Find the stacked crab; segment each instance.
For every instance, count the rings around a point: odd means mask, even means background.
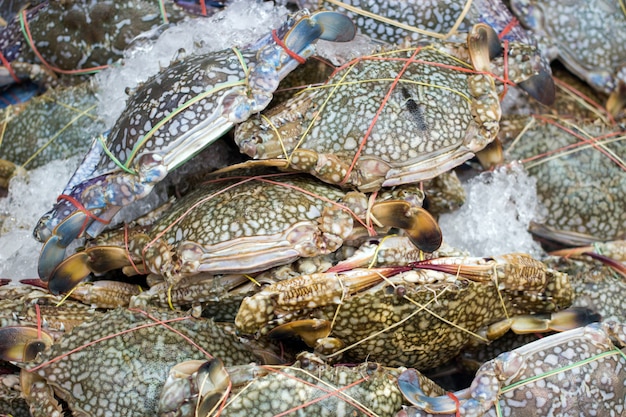
[[[625,233],[623,135],[616,120],[622,112],[624,89],[618,65],[607,66],[603,84],[594,74],[585,79],[609,99],[573,96],[567,82],[551,75],[548,59],[502,4],[496,1],[438,2],[430,8],[419,2],[327,1],[293,13],[281,26],[248,47],[180,57],[129,93],[125,109],[110,130],[93,141],[84,159],[53,208],[37,224],[34,235],[44,243],[37,268],[45,290],[22,286],[2,287],[0,357],[21,367],[21,386],[9,372],[0,403],[11,414],[25,413],[24,398],[33,416],[62,416],[66,405],[72,415],[176,416],[304,413],[308,415],[565,415],[575,401],[595,407],[594,414],[625,415],[624,372],[626,329],[615,320],[578,328],[603,316],[625,317],[613,273],[624,274],[624,241],[558,253],[541,261],[521,252],[478,258],[446,245],[436,217],[463,204],[462,188],[454,170],[477,159],[487,166],[506,163],[502,157],[534,161],[524,165],[539,180],[539,197],[550,212],[542,223],[531,226],[538,237],[570,246],[620,238]],[[508,332],[565,331],[508,352],[482,365],[470,389],[450,394],[412,368],[427,371],[450,362],[469,346],[493,341]],[[367,56],[345,57],[320,83],[276,102],[274,92],[318,75],[318,65],[305,64],[319,41],[348,42],[356,36],[372,51]],[[590,72],[592,57],[580,66],[553,29],[541,31],[533,24],[554,11],[546,5],[519,1],[511,5],[544,44],[556,43],[561,59],[582,77]],[[227,133],[234,127],[234,142],[250,159],[235,164],[233,154],[217,172],[208,160],[229,149]],[[140,204],[157,191],[171,195],[165,204],[147,213]],[[537,164],[535,154],[557,154],[578,145],[583,136],[587,149]],[[130,207],[142,215],[119,226],[120,215]],[[581,390],[577,381],[593,381],[594,389]],[[626,37],[626,20],[622,13],[618,25]],[[607,100],[608,113],[591,104]],[[338,361],[362,365],[333,366]],[[75,301],[62,301],[61,292]],[[45,14],[45,7],[29,13]]]

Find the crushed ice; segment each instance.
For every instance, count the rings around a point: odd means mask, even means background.
[[[536,180],[529,176],[520,164],[513,164],[509,167],[499,168],[492,172],[485,172],[471,179],[464,185],[467,195],[466,202],[458,211],[448,214],[442,215],[439,222],[446,242],[455,247],[466,250],[473,256],[492,256],[515,252],[525,252],[537,257],[543,253],[539,244],[533,240],[527,230],[531,220],[540,221],[543,208],[538,204],[536,189]]]

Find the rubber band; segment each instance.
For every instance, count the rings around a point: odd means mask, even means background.
[[[139,275],[144,275],[138,269],[136,265],[132,259],[129,249],[128,236],[128,226],[125,222],[124,227],[124,241],[127,258],[135,272]],[[145,261],[144,264],[145,266]]]
[[[80,75],[94,73],[109,67],[108,65],[103,65],[91,68],[71,70],[64,70],[54,66],[47,62],[35,46],[27,21],[26,14],[26,10],[23,10],[19,15],[20,26],[27,42],[33,52],[45,67],[51,71],[59,74]]]
[[[57,198],[57,202],[64,200],[68,201],[88,217],[103,224],[109,224],[111,220],[106,220],[99,217],[95,215],[84,207],[78,200],[71,196],[66,194],[62,194]],[[85,227],[87,223],[87,219],[86,218],[85,223],[79,234],[79,235],[83,232]]]
[[[167,14],[163,0],[158,0],[158,3],[161,16],[162,20],[164,24],[169,24],[169,20],[167,16]]]
[[[447,392],[447,395],[454,401],[456,408],[456,414],[455,412],[456,417],[460,417],[460,402],[458,398],[455,394],[451,392]]]
[[[16,83],[20,83],[23,81],[22,80],[18,78],[13,69],[10,63],[6,58],[2,52],[0,52],[0,60],[9,73]]]
[[[205,0],[200,0],[201,9],[201,13],[203,16],[207,16],[207,9]]]
[[[501,40],[516,26],[520,23],[519,22],[517,18],[513,17],[509,23],[503,29],[498,35],[498,38]]]
[[[276,43],[278,45],[292,58],[298,62],[300,64],[304,64],[306,61],[306,59],[295,52],[289,49],[283,41],[279,38],[275,29],[273,30],[272,31],[272,35],[273,39]]]

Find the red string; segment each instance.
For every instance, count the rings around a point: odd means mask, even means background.
[[[460,402],[458,398],[454,393],[450,392],[448,392],[447,395],[455,402],[456,408],[456,417],[460,417]]]
[[[98,217],[88,210],[76,199],[69,195],[61,194],[57,199],[57,201],[66,200],[76,207],[79,211],[83,212],[87,217],[84,222],[79,233],[80,236],[85,230],[88,224],[88,219],[90,218],[103,224],[109,224],[111,220],[106,220]]]
[[[201,9],[201,13],[203,16],[207,16],[207,10],[205,0],[200,0]]]
[[[298,63],[303,64],[306,62],[306,59],[302,57],[295,52],[289,49],[284,43],[277,35],[276,29],[272,30],[272,35],[273,39],[276,43],[278,45],[283,48],[288,55],[292,58],[296,60]]]
[[[508,34],[519,22],[517,18],[513,17],[512,19],[507,25],[498,35],[498,37],[500,40]]]
[[[35,46],[29,27],[28,22],[26,15],[26,10],[22,10],[22,17],[27,41],[31,49],[44,66],[53,72],[61,74],[65,74],[78,75],[92,72],[97,71],[108,68],[108,65],[103,65],[91,68],[83,69],[69,70],[65,70],[54,66],[47,62],[40,53]]]
[[[8,71],[11,76],[15,81],[16,83],[20,83],[21,81],[16,75],[10,63],[2,53],[0,51],[0,60],[5,68],[7,68]]]

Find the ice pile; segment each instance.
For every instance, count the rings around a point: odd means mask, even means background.
[[[2,227],[0,233],[0,278],[10,278],[14,279],[29,278],[37,278],[37,259],[42,245],[32,237],[32,231],[39,217],[49,210],[66,184],[79,160],[77,157],[70,160],[54,161],[46,165],[28,172],[22,172],[11,180],[9,195],[5,198],[0,199],[0,217],[2,221]]]
[[[540,221],[543,209],[538,203],[536,191],[536,180],[529,176],[520,164],[514,164],[508,167],[503,167],[491,172],[485,172],[469,180],[465,186],[467,197],[466,203],[458,211],[448,214],[442,215],[439,222],[446,242],[455,247],[469,251],[472,256],[491,256],[514,252],[525,252],[537,257],[543,253],[539,244],[533,240],[527,229],[531,220]]]

